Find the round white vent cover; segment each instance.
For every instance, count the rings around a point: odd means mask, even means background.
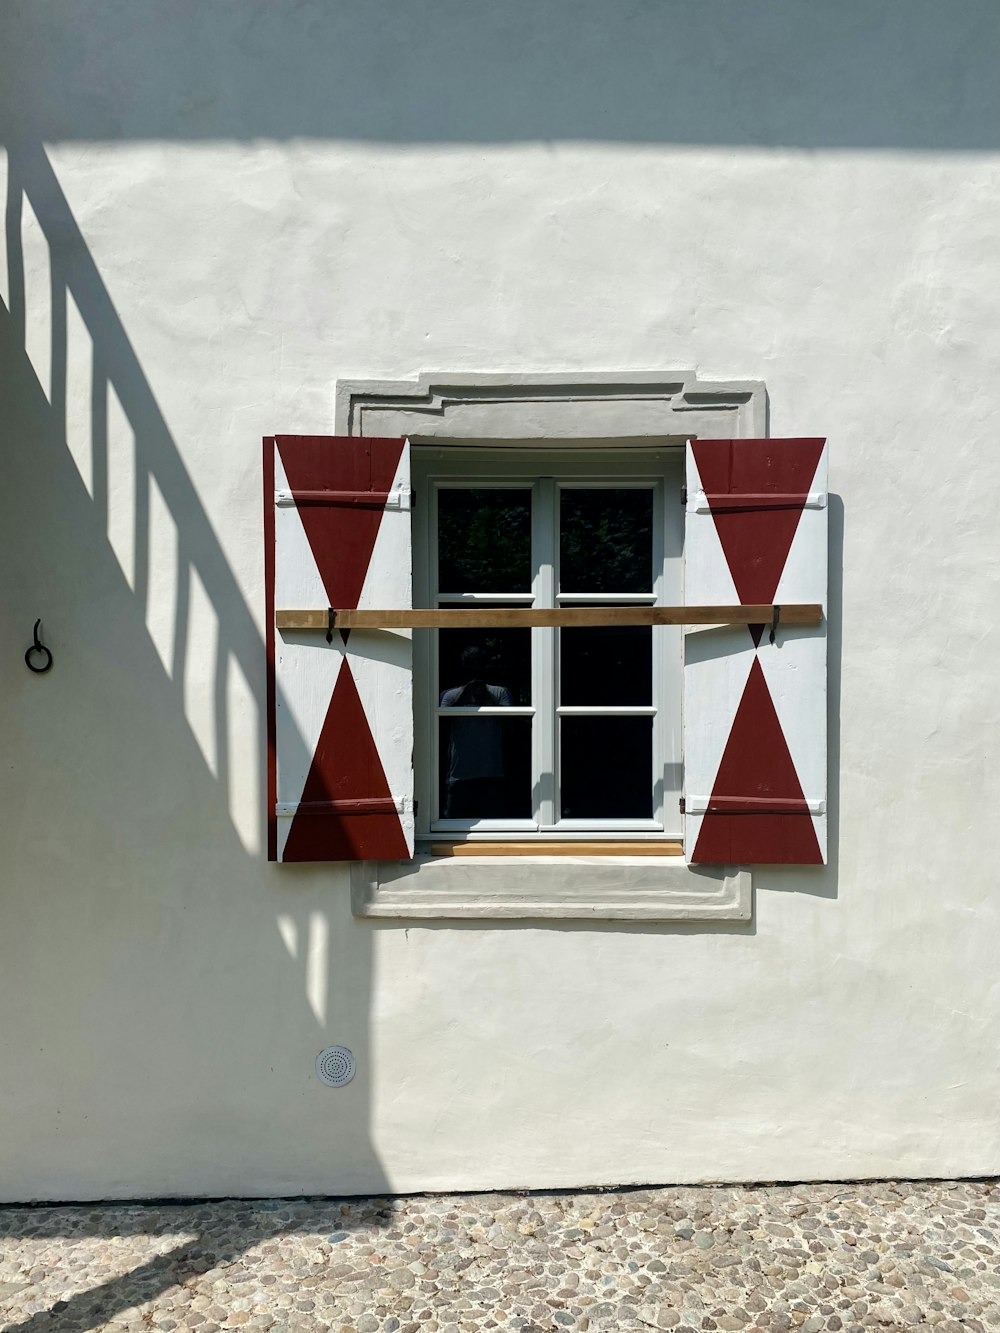
[[[330,1086],[337,1087],[344,1086],[353,1079],[356,1071],[355,1059],[351,1050],[343,1046],[330,1046],[321,1051],[316,1060],[316,1074],[322,1082]]]

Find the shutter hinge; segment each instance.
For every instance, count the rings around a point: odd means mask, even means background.
[[[682,485],[680,492],[680,500],[682,507],[686,506],[688,497],[688,489],[686,485]]]
[[[679,811],[682,815],[686,813],[686,802],[685,797],[681,796],[678,801]]]

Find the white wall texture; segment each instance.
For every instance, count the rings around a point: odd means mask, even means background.
[[[335,1193],[610,1183],[983,1174],[1000,1171],[998,625],[1000,109],[995,5],[762,2],[368,3],[7,4],[0,68],[6,163],[6,257],[0,265],[4,485],[0,489],[0,1197],[6,1200],[176,1195]],[[332,430],[336,379],[443,371],[577,372],[674,370],[767,381],[773,434],[827,434],[831,449],[831,864],[823,870],[755,870],[755,919],[745,927],[373,924],[352,919],[346,868],[271,866],[262,857],[263,618],[260,436]],[[355,1049],[359,1076],[339,1092],[317,1083],[314,1056],[332,1042]],[[36,678],[21,660],[38,616],[56,666]]]

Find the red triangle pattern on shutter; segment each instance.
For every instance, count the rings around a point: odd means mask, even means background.
[[[740,602],[750,604],[771,603],[775,595],[824,446],[825,439],[783,440],[745,440],[731,441],[692,441],[692,451]],[[759,645],[764,626],[749,626],[755,645]]]
[[[692,860],[696,863],[722,864],[743,863],[823,863],[813,823],[760,663],[755,656],[714,784],[708,813],[704,816]],[[756,801],[765,802],[773,808],[763,811],[754,807]]]
[[[332,608],[351,609],[357,607],[384,510],[383,506],[399,464],[404,442],[400,439],[362,438],[278,437],[276,443],[291,491],[372,492],[372,505],[298,502],[298,510]]]
[[[822,864],[823,858],[813,821],[760,661],[756,654],[730,730],[691,861],[710,864]],[[690,447],[713,520],[740,602],[773,603],[826,442],[822,437],[787,439],[693,440]],[[748,627],[757,653],[765,626]]]
[[[347,634],[342,634],[345,655],[282,855],[284,861],[314,861],[406,858],[409,854],[404,833],[347,656]],[[405,445],[402,439],[347,437],[278,437],[276,443],[290,490],[315,494],[297,497],[296,506],[331,607],[342,609],[356,608],[362,592],[388,496]],[[316,492],[337,492],[355,498],[343,502],[317,499]]]
[[[408,855],[405,837],[351,671],[345,655],[303,791],[284,847],[283,860],[292,862],[367,859],[405,859]],[[351,805],[363,801],[364,805],[352,810]]]

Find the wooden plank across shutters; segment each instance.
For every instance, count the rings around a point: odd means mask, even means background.
[[[684,698],[685,852],[690,862],[721,864],[785,863],[820,864],[826,861],[826,619],[817,627],[780,623],[773,640],[765,624],[688,631],[685,636]],[[694,440],[687,447],[687,499],[685,537],[685,600],[692,603],[820,603],[825,610],[827,594],[827,450],[823,438]]]
[[[276,609],[275,617],[276,628],[296,630],[434,628],[597,627],[629,626],[743,624],[768,623],[777,618],[784,624],[819,625],[823,617],[820,604],[775,606],[756,604],[749,606],[574,607],[518,609],[489,607],[476,609],[465,608],[349,610],[339,609]]]
[[[266,573],[268,634],[268,790],[269,858],[284,862],[406,858],[413,855],[412,668],[410,637],[374,638],[362,630],[343,629],[327,637],[274,629],[275,605],[411,606],[409,447],[403,439],[277,435],[264,441]]]

